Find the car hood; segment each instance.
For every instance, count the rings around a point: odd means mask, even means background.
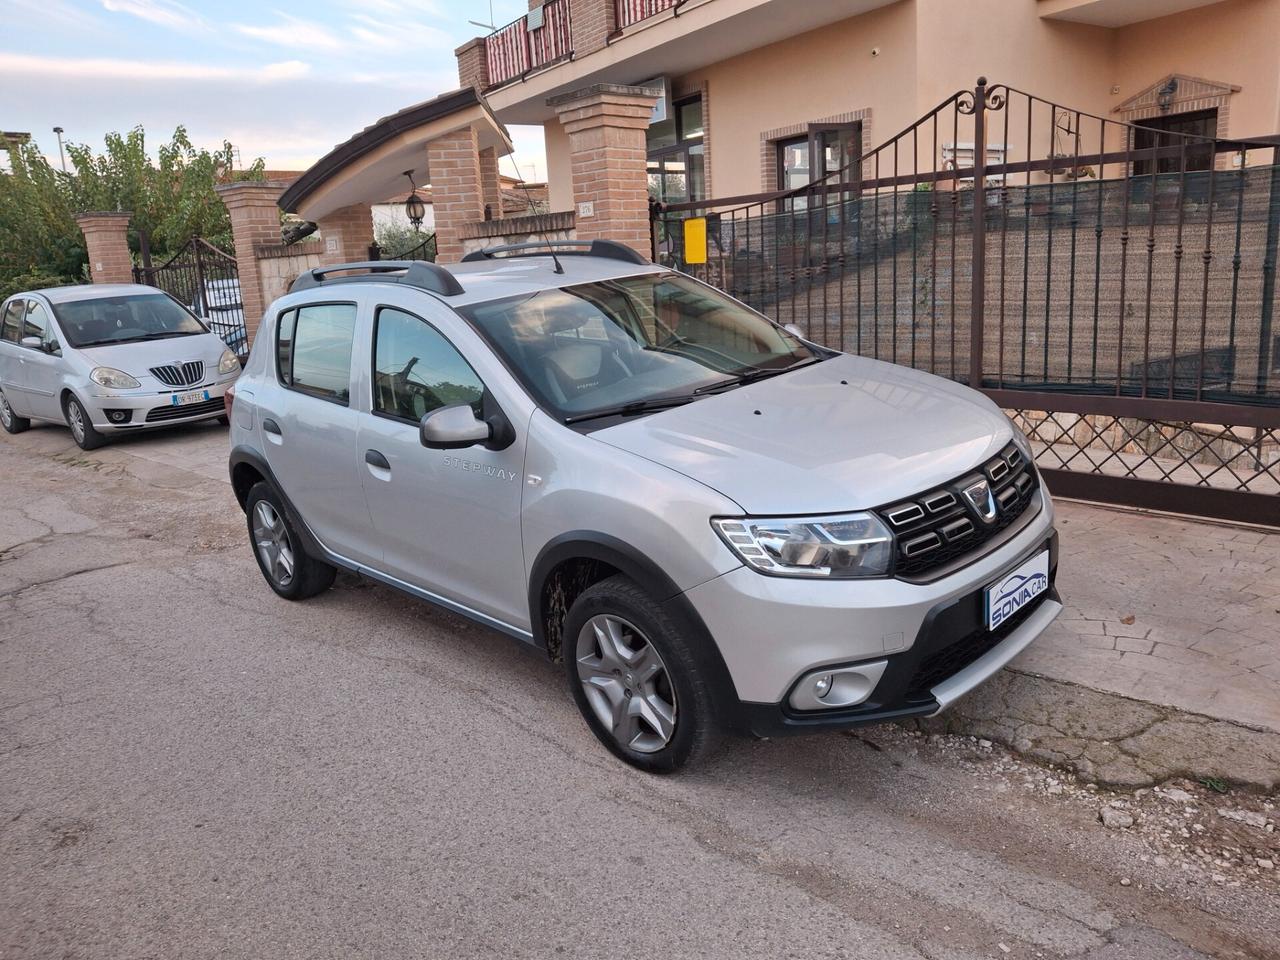
[[[887,504],[956,478],[993,455],[1012,438],[1011,426],[999,409],[984,396],[958,384],[903,367],[842,354],[827,361],[594,432],[594,438],[678,471],[735,500],[748,514],[773,515],[842,512]]]
[[[81,348],[78,352],[96,366],[110,366],[136,377],[147,375],[152,367],[203,359],[208,375],[216,374],[217,364],[225,346],[220,338],[211,333],[197,335]]]

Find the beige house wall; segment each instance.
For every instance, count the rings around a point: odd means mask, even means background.
[[[550,211],[569,211],[573,209],[573,191],[571,169],[570,144],[568,135],[559,122],[551,122],[545,125],[545,152],[548,176],[548,199]]]

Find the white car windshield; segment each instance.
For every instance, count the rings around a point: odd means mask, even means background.
[[[62,302],[54,305],[54,311],[67,341],[75,348],[192,335],[208,332],[206,328],[190,313],[163,292],[152,294],[135,294]]]
[[[692,399],[696,394],[785,370],[826,356],[761,316],[700,283],[677,274],[652,274],[551,289],[471,306],[461,309],[529,390],[546,407],[565,420],[576,421],[630,407],[637,413],[647,403],[654,405]]]

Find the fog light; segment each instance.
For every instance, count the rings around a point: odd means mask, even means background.
[[[814,691],[817,698],[822,699],[831,691],[833,677],[830,675],[826,675],[816,678],[814,685]]]
[[[129,422],[131,418],[131,409],[106,409],[105,411],[108,418],[111,422],[119,424]]]

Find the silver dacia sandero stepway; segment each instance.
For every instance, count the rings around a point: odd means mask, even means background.
[[[626,247],[600,240],[590,244],[526,245],[482,251],[450,269],[424,262],[350,264],[305,272],[267,312],[232,400],[230,472],[258,563],[272,590],[298,600],[328,589],[339,567],[379,580],[533,644],[564,665],[570,690],[592,732],[618,757],[646,771],[672,771],[705,752],[721,730],[772,737],[933,714],[991,676],[1043,631],[1059,611],[1052,506],[1021,431],[983,394],[922,372],[825,349],[686,275],[648,263]]]

